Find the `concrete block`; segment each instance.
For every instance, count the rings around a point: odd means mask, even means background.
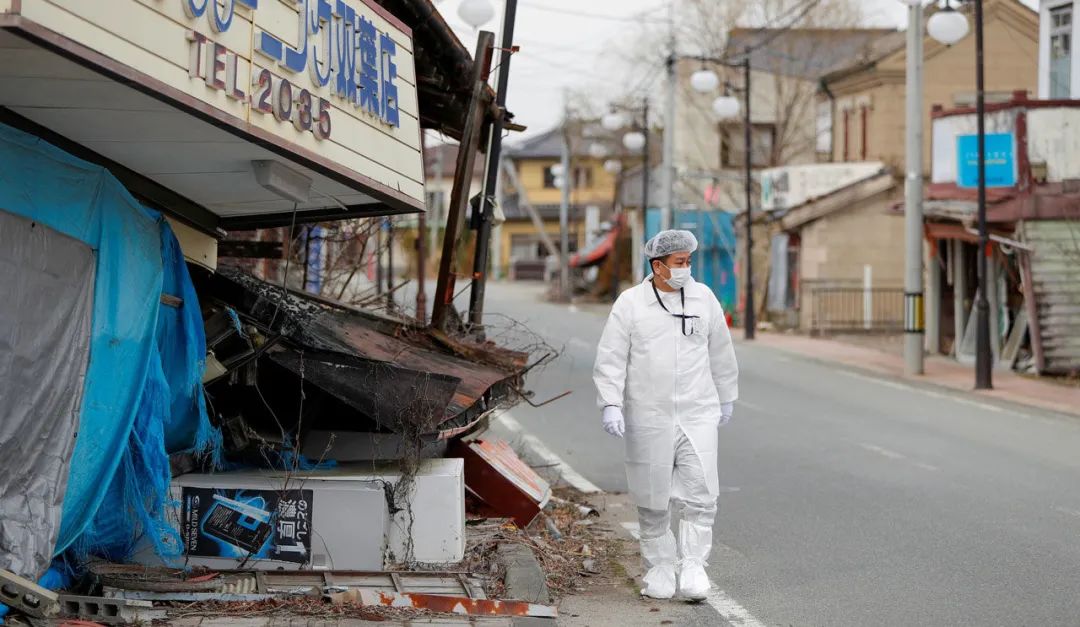
[[[54,615],[59,611],[58,598],[57,594],[7,570],[0,569],[0,602],[14,608],[30,617],[37,618],[46,618]]]
[[[505,543],[498,546],[496,556],[498,563],[504,568],[505,574],[504,584],[506,598],[526,601],[539,604],[550,604],[551,600],[550,593],[547,587],[545,573],[532,551],[522,545],[514,543]]]

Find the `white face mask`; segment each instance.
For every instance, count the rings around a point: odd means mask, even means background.
[[[691,272],[690,268],[668,268],[670,273],[670,278],[666,279],[667,284],[674,289],[680,289],[686,286],[691,281]]]

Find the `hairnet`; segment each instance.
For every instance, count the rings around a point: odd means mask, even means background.
[[[693,253],[698,249],[698,243],[693,233],[685,230],[666,230],[660,232],[645,244],[644,253],[647,259],[651,260],[664,257],[676,253],[684,252]]]

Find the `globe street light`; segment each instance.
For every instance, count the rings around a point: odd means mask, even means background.
[[[738,117],[740,110],[740,105],[738,99],[732,96],[725,95],[715,99],[712,104],[712,110],[719,120],[728,120]]]
[[[606,171],[612,174],[617,174],[621,172],[623,167],[621,161],[617,159],[610,159],[605,162],[603,166]]]
[[[961,14],[951,7],[951,4],[947,3],[945,8],[933,15],[927,22],[927,31],[930,36],[941,43],[950,46],[960,41],[968,34],[969,28],[967,19]]]
[[[594,143],[589,146],[588,152],[590,156],[595,159],[603,159],[607,157],[609,153],[608,147],[600,143]]]
[[[691,75],[690,83],[692,88],[699,93],[705,94],[710,93],[716,90],[720,81],[718,75],[713,71],[706,68],[702,68]]]
[[[623,144],[627,149],[635,152],[642,150],[645,145],[646,139],[644,134],[639,131],[632,131],[625,134],[623,138]]]
[[[604,129],[610,132],[614,132],[619,130],[625,126],[626,122],[625,117],[622,113],[615,111],[611,111],[602,117],[601,124]]]
[[[458,9],[458,15],[464,22],[474,28],[478,28],[493,19],[495,12],[491,4],[488,0],[463,0]]]

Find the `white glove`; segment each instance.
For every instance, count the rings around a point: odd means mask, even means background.
[[[616,406],[608,406],[603,409],[602,423],[604,430],[609,434],[620,438],[624,436],[625,430],[625,422],[621,408]]]
[[[730,402],[728,403],[723,403],[721,407],[721,418],[719,424],[721,426],[728,424],[733,416],[734,402]]]

